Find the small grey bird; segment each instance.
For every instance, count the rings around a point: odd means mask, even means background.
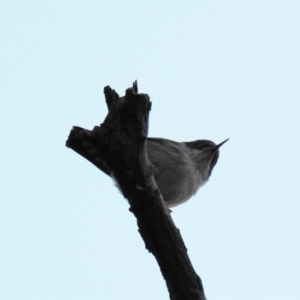
[[[177,206],[185,202],[197,193],[198,189],[206,183],[211,175],[212,171],[218,160],[219,154],[219,149],[228,139],[217,145],[213,142],[208,140],[198,140],[190,142],[176,142],[171,140],[160,138],[147,138],[147,150],[149,159],[154,168],[154,178],[168,208]],[[110,173],[118,189],[121,190],[117,182],[112,173]]]
[[[213,142],[208,140],[198,140],[190,142],[176,142],[171,140],[160,138],[146,138],[147,150],[149,159],[154,168],[154,178],[168,208],[177,206],[188,200],[197,193],[198,189],[208,181],[213,169],[217,162],[219,157],[219,149],[228,139],[217,145]],[[138,90],[137,79],[133,83],[132,91],[137,94]],[[121,190],[112,172],[110,174],[119,190]]]
[[[196,194],[199,188],[207,182],[218,159],[219,155],[219,149],[228,139],[217,145],[213,142],[208,140],[198,140],[190,142],[177,142],[161,138],[147,138],[147,148],[149,160],[155,168],[154,173],[155,180],[166,203],[168,208],[170,208],[181,204],[189,199]]]

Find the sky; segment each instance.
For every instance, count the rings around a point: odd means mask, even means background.
[[[173,209],[172,218],[182,234],[191,262],[203,282],[207,299],[220,300],[289,300],[300,299],[300,217],[299,177],[300,167],[300,87],[300,1],[104,1],[52,0],[36,1],[0,0],[0,122],[1,128],[0,169],[0,298],[4,300],[91,300],[95,299],[116,300],[163,300],[169,297],[165,283],[153,255],[146,250],[127,202],[114,186],[111,179],[64,144],[73,125],[90,129],[102,123],[107,113],[103,90],[108,84],[122,96],[137,78],[140,92],[149,94],[152,102],[149,126],[149,136],[181,141],[208,139],[216,143],[231,138],[221,149],[220,157],[209,181],[190,201]]]

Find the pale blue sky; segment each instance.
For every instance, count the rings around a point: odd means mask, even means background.
[[[193,265],[203,281],[207,298],[217,300],[289,300],[300,299],[300,186],[299,182],[300,162],[299,140],[300,118],[300,1],[41,1],[2,1],[0,5],[0,117],[2,137],[0,163],[1,170],[0,189],[0,298],[6,300],[96,299],[115,300],[168,300],[167,289],[153,256],[147,252],[137,230],[135,217],[128,211],[128,205],[108,177],[74,152],[63,146],[71,128],[74,124],[90,129],[102,122],[107,112],[102,87],[109,85],[122,95],[136,78],[139,84],[139,91],[150,95],[152,103],[149,135],[183,141],[206,138],[218,142],[231,138],[222,148],[220,158],[209,182],[187,203],[173,210],[172,216],[183,237]]]

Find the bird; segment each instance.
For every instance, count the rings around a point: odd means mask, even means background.
[[[154,178],[168,208],[177,206],[185,202],[198,192],[199,188],[203,186],[208,181],[213,169],[218,161],[219,155],[219,148],[230,139],[227,139],[220,143],[216,144],[209,140],[198,140],[190,142],[178,142],[162,138],[147,138],[147,150],[149,159],[154,168]],[[138,85],[136,79],[132,86],[133,93],[138,93]]]
[[[209,140],[197,140],[189,142],[178,142],[162,138],[146,138],[147,150],[149,160],[153,167],[153,172],[154,178],[166,205],[169,209],[179,205],[185,202],[198,192],[199,188],[203,186],[208,181],[213,169],[218,161],[219,155],[219,148],[230,139],[227,139],[220,143],[216,144]],[[118,189],[122,192],[120,186],[111,172],[110,176],[112,177]]]
[[[154,168],[154,177],[158,187],[168,208],[177,206],[187,201],[208,181],[213,169],[218,161],[219,155],[219,148],[230,139],[226,139],[218,145],[209,140],[198,140],[190,142],[177,142],[162,138],[147,138],[147,150],[149,159]]]

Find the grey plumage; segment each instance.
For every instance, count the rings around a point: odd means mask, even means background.
[[[147,138],[147,150],[149,159],[154,168],[153,176],[168,208],[170,208],[181,204],[189,199],[197,193],[198,189],[208,181],[213,169],[217,162],[219,157],[219,149],[228,139],[217,145],[213,142],[208,140],[198,140],[191,142],[177,142],[161,138]],[[112,173],[111,176],[115,182],[118,189],[122,191]]]
[[[199,140],[191,142],[182,142],[182,143],[160,138],[147,138],[147,147],[149,159],[155,168],[154,175],[156,182],[168,207],[174,207],[186,201],[195,194],[196,194],[199,188],[205,184],[208,180],[214,167],[217,162],[219,155],[219,147],[228,140],[218,145],[217,145],[211,141],[205,140]]]

